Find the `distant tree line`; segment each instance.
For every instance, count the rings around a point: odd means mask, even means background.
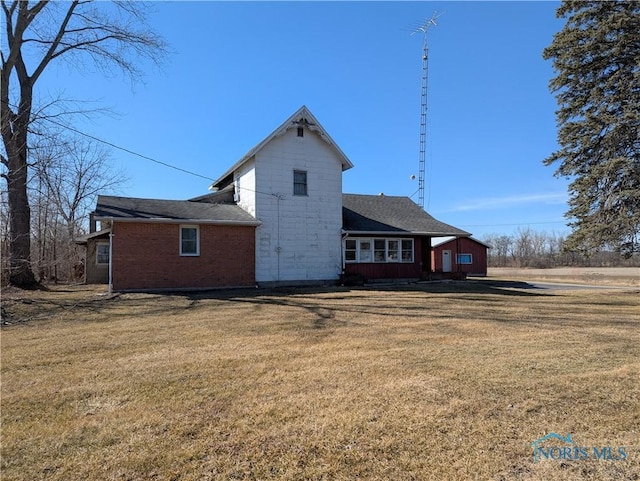
[[[569,249],[566,236],[553,232],[536,231],[530,228],[519,228],[514,235],[509,235],[496,233],[485,235],[481,240],[492,248],[488,250],[488,267],[517,267],[548,268],[566,266],[601,267],[635,267],[640,266],[640,255],[636,254],[627,258],[613,248],[596,251],[586,255],[581,252]]]

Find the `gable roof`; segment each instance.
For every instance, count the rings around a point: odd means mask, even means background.
[[[343,230],[350,233],[377,235],[378,234],[415,234],[435,236],[447,236],[468,237],[470,233],[439,221],[424,211],[408,197],[376,195],[343,194]]]
[[[278,127],[259,143],[255,146],[210,185],[209,189],[215,189],[228,177],[236,170],[253,157],[269,143],[275,138],[286,133],[290,129],[300,126],[304,126],[316,133],[327,143],[336,154],[342,165],[342,170],[348,170],[354,166],[305,105],[303,105],[293,114]]]
[[[438,247],[448,243],[456,239],[454,238],[456,237],[449,236],[440,239],[436,238],[432,238],[431,246],[434,247]],[[487,248],[491,248],[491,246],[473,237],[468,237],[469,240]]]
[[[97,204],[94,214],[96,220],[110,220],[148,222],[190,222],[220,224],[257,225],[261,223],[241,208],[234,204],[171,200],[132,198],[111,196],[98,196]]]

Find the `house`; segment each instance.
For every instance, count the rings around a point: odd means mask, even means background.
[[[407,197],[343,194],[341,173],[354,166],[309,110],[303,106],[222,174],[210,186],[210,194],[186,200],[170,200],[99,196],[93,219],[101,222],[102,231],[92,232],[79,241],[87,246],[86,281],[106,278],[115,290],[214,288],[218,287],[320,283],[335,282],[343,274],[356,274],[371,279],[420,279],[433,270],[430,252],[431,238],[444,236],[467,237],[471,234],[434,219]]]
[[[490,246],[472,237],[460,237],[450,237],[442,239],[434,239],[432,246],[432,264],[434,272],[441,273],[445,276],[452,276],[456,273],[472,276],[481,276],[483,277],[487,275],[487,251]]]

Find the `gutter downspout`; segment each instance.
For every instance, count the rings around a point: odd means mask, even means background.
[[[275,249],[277,256],[277,282],[280,282],[281,278],[280,270],[281,264],[281,256],[280,256],[282,249],[280,243],[280,201],[284,199],[284,195],[280,193],[272,194],[276,197],[277,201],[277,245]]]
[[[109,271],[108,275],[109,277],[108,294],[111,295],[113,291],[113,241],[112,239],[114,236],[113,232],[110,232],[109,235]],[[111,228],[113,231],[113,224]]]
[[[349,234],[345,232],[342,236],[341,242],[342,262],[342,274],[346,273],[345,272],[346,267],[345,248],[345,241],[349,236]]]

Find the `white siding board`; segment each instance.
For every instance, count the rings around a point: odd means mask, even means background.
[[[246,211],[255,217],[256,215],[256,182],[255,159],[253,159],[242,165],[238,170],[234,172],[234,179],[238,200],[238,205]]]
[[[342,163],[333,150],[317,135],[307,130],[302,138],[297,137],[297,132],[293,129],[275,138],[256,155],[253,170],[255,177],[255,215],[262,223],[256,230],[256,278],[257,282],[276,281],[317,280],[337,279],[341,268],[342,184]],[[307,171],[308,196],[293,196],[293,173],[294,169]]]

